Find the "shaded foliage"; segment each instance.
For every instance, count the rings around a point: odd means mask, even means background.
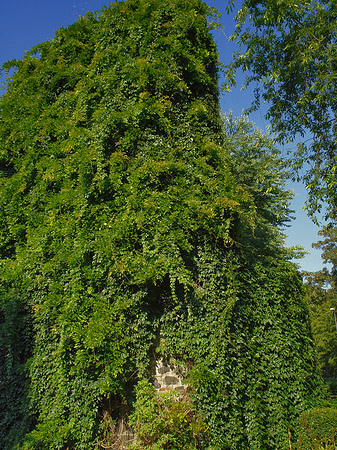
[[[330,264],[330,268],[323,268],[321,271],[313,273],[305,273],[306,281],[306,296],[310,310],[310,314],[317,352],[318,361],[324,377],[330,388],[331,394],[337,395],[337,328],[335,320],[335,314],[337,307],[337,285],[336,270],[337,266],[336,237],[336,225],[334,221],[323,227],[319,234],[323,239],[312,246],[322,250],[322,258],[324,262]],[[335,311],[330,309],[335,307]]]
[[[336,290],[329,288],[323,288],[314,283],[313,279],[308,278],[306,285],[306,298],[309,305],[312,328],[316,346],[317,358],[317,362],[325,380],[333,379],[337,379],[337,331],[333,314],[330,308],[337,308],[337,295]],[[330,393],[334,394],[335,389]]]

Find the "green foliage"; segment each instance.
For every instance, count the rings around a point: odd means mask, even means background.
[[[31,348],[30,341],[32,336],[29,313],[23,309],[21,301],[12,294],[12,298],[8,295],[0,287],[2,303],[7,301],[6,307],[2,304],[0,315],[0,400],[1,407],[0,422],[0,440],[3,450],[7,450],[13,448],[15,444],[19,443],[24,434],[28,432],[31,425],[31,419],[26,415],[27,401],[27,387],[28,381],[24,369],[24,364],[30,355]]]
[[[177,285],[188,287],[193,285],[192,263],[195,244],[201,239],[229,242],[232,221],[239,216],[252,223],[248,197],[226,168],[222,148],[217,144],[221,123],[218,111],[217,75],[217,52],[206,20],[207,6],[198,1],[164,3],[157,1],[128,1],[104,10],[99,16],[88,15],[69,28],[59,30],[53,40],[40,45],[18,62],[16,72],[8,81],[7,91],[1,99],[0,145],[1,151],[1,222],[5,231],[1,237],[1,281],[5,292],[26,293],[19,298],[23,308],[30,312],[33,341],[30,345],[32,356],[28,361],[30,410],[37,422],[25,445],[51,449],[65,447],[88,448],[97,434],[97,416],[103,400],[112,396],[127,396],[138,373],[147,370],[149,349],[156,336],[157,322],[167,298],[177,299]]]
[[[280,227],[284,227],[291,219],[292,212],[289,208],[289,202],[293,196],[292,192],[286,189],[289,173],[286,168],[286,163],[281,157],[273,138],[257,129],[244,117],[236,118],[229,115],[223,117],[223,144],[227,154],[227,163],[240,186],[244,186],[252,201],[251,209],[256,210],[253,236],[247,226],[242,229],[238,244],[243,245],[246,255],[250,247],[255,253],[257,245],[262,253],[267,252],[271,255],[275,254],[275,247],[278,248],[278,253],[290,252],[287,256],[291,257],[291,252],[297,253],[296,248],[285,250],[284,245],[284,236],[280,231]]]
[[[21,60],[12,63],[17,69],[7,82],[7,91],[0,100],[0,223],[4,231],[0,237],[1,318],[5,332],[1,334],[1,357],[4,362],[4,392],[13,392],[11,397],[5,395],[2,446],[9,449],[21,438],[21,450],[87,450],[99,444],[100,418],[118,416],[117,401],[131,409],[136,381],[150,375],[150,354],[159,340],[158,351],[194,365],[190,383],[195,387],[191,403],[162,398],[159,402],[166,405],[161,413],[149,393],[147,406],[138,396],[134,416],[147,430],[147,415],[159,414],[155,426],[165,434],[153,438],[155,446],[167,438],[177,449],[181,445],[215,450],[270,449],[281,448],[288,428],[299,414],[310,406],[320,384],[314,364],[312,342],[300,277],[295,267],[289,263],[280,228],[290,218],[287,202],[291,195],[284,188],[286,172],[270,138],[254,130],[244,119],[220,118],[218,101],[217,52],[207,21],[208,7],[200,0],[128,0],[115,3],[97,15],[89,14],[70,27],[58,31],[54,39],[36,47]],[[20,415],[8,420],[16,401]],[[203,422],[209,427],[204,435]]]
[[[141,380],[136,387],[136,396],[135,409],[130,418],[130,424],[136,432],[138,440],[131,448],[138,450],[158,450],[167,448],[173,450],[187,449],[190,450],[199,450],[207,448],[207,430],[208,428],[196,411],[186,394],[182,400],[176,392],[157,393],[151,384],[146,380]]]
[[[305,273],[307,281],[306,286],[306,295],[310,310],[310,315],[317,352],[317,359],[324,378],[328,385],[331,394],[337,395],[337,330],[334,315],[329,308],[337,308],[337,278],[336,225],[334,220],[323,228],[319,233],[324,238],[313,246],[321,249],[323,261],[332,265],[329,271],[325,267],[322,271],[314,273]]]
[[[313,278],[309,278],[306,287],[306,297],[310,311],[310,317],[317,355],[317,362],[325,380],[337,378],[337,332],[333,314],[329,309],[333,307],[337,307],[337,295],[335,290],[331,288],[322,288],[314,284]]]
[[[319,231],[319,235],[323,237],[323,240],[319,241],[312,246],[318,248],[322,251],[322,258],[324,263],[328,263],[332,266],[328,274],[326,268],[323,272],[323,275],[330,286],[337,290],[337,219],[329,221],[331,222],[326,225]]]
[[[313,213],[320,210],[323,201],[327,201],[333,214],[336,204],[336,100],[336,47],[337,15],[336,4],[334,0],[297,1],[287,0],[258,1],[244,0],[236,17],[236,31],[231,38],[241,44],[241,50],[234,54],[232,63],[227,67],[227,90],[234,84],[237,70],[241,69],[248,72],[246,84],[254,83],[256,96],[255,108],[259,105],[261,91],[262,99],[270,103],[267,116],[282,142],[292,140],[299,135],[304,138],[293,154],[293,168],[298,169],[304,166],[306,170],[304,178],[309,194],[309,211]],[[308,131],[313,139],[308,139]]]
[[[306,307],[302,300],[302,289],[300,277],[293,266],[286,262],[259,255],[255,261],[246,264],[231,252],[224,253],[211,247],[199,252],[199,286],[185,308],[178,308],[169,315],[162,331],[164,341],[172,353],[176,348],[195,362],[190,377],[190,383],[194,388],[193,400],[203,412],[205,421],[212,431],[210,438],[210,449],[268,449],[283,448],[287,441],[287,431],[299,413],[308,408],[312,403],[312,395],[320,389],[319,381],[311,375],[315,372],[314,357]]]
[[[312,450],[316,449],[318,450],[323,449],[332,450],[336,449],[337,427],[337,409],[333,408],[315,408],[304,412],[299,416],[296,431],[296,450]]]

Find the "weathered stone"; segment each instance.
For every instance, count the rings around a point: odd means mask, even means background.
[[[157,373],[162,374],[164,374],[170,372],[170,370],[171,370],[169,366],[163,366],[165,365],[161,366],[157,369]]]
[[[172,391],[173,389],[172,387],[166,386],[167,387],[163,387],[159,389],[159,392],[163,393],[166,392]]]
[[[180,384],[178,378],[174,376],[166,376],[164,379],[165,384],[169,386],[171,385]]]
[[[159,358],[153,360],[153,384],[155,388],[158,392],[165,392],[175,390],[180,393],[183,393],[187,387],[187,386],[183,384],[183,380],[185,371],[183,367],[176,364],[171,364],[169,359],[165,358]]]
[[[183,386],[176,386],[174,390],[180,393],[184,393],[185,391],[185,387]]]
[[[122,443],[125,443],[130,442],[135,440],[135,434],[129,429],[122,433],[121,438]]]

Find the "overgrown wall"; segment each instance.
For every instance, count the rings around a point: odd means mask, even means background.
[[[218,108],[217,51],[206,19],[210,9],[198,0],[128,0],[116,3],[96,15],[89,14],[70,27],[58,31],[54,39],[38,46],[22,60],[6,64],[17,69],[0,101],[0,221],[3,232],[0,238],[1,322],[9,332],[1,334],[1,356],[6,374],[1,389],[2,448],[11,450],[17,441],[24,450],[89,449],[107,441],[106,424],[130,413],[135,402],[134,389],[139,380],[151,377],[151,355],[171,356],[192,369],[188,383],[193,387],[192,401],[209,428],[198,448],[221,449],[280,449],[294,418],[309,405],[319,384],[314,367],[311,337],[299,274],[287,258],[279,228],[289,216],[282,164],[269,138],[256,131],[244,120],[222,119]],[[13,403],[18,404],[18,415],[13,419]],[[20,326],[15,328],[17,313]]]

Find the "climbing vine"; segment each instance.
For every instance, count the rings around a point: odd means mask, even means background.
[[[190,377],[192,403],[200,409],[200,424],[207,423],[206,440],[201,444],[202,424],[197,445],[211,449],[278,449],[290,424],[310,403],[319,384],[313,364],[311,339],[299,276],[283,243],[280,227],[290,217],[287,204],[290,194],[283,188],[286,175],[271,139],[254,130],[245,119],[222,118],[219,112],[217,74],[217,50],[210,33],[212,26],[206,19],[213,12],[200,0],[128,0],[114,4],[97,14],[88,14],[70,27],[58,31],[52,40],[38,45],[21,60],[7,63],[3,70],[15,69],[0,103],[0,221],[3,231],[0,240],[1,322],[12,333],[1,333],[1,356],[7,374],[1,392],[4,404],[2,446],[7,450],[17,444],[21,450],[88,449],[98,445],[102,417],[118,418],[122,410],[130,413],[135,401],[134,390],[138,380],[150,377],[150,354],[154,351],[170,354],[193,365]],[[13,421],[13,398],[21,412]],[[13,329],[13,314],[19,318],[18,329]]]

